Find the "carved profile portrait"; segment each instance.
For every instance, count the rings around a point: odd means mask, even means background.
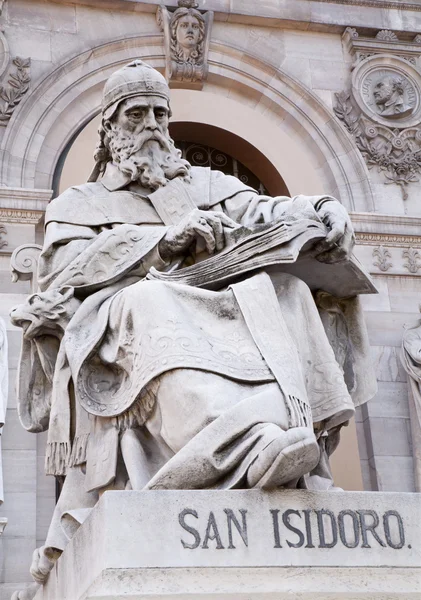
[[[171,38],[170,43],[172,56],[175,61],[182,63],[199,64],[203,61],[205,32],[206,28],[204,16],[197,10],[193,8],[179,8],[174,13],[170,22],[170,34]]]
[[[396,117],[407,116],[413,112],[413,107],[405,100],[405,93],[406,83],[403,77],[389,75],[382,78],[373,86],[373,93],[374,101],[377,107],[379,114],[384,117]]]

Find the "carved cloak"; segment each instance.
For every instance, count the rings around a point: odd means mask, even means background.
[[[230,312],[219,314],[220,331],[224,328],[224,338],[238,335],[247,340],[247,350],[234,353],[222,350],[219,361],[209,360],[209,349],[216,342],[207,335],[198,336],[200,325],[192,332],[189,314],[184,305],[206,317],[215,313],[215,299],[220,293],[182,286],[142,281],[151,266],[160,269],[169,267],[159,256],[158,243],[167,230],[150,199],[136,193],[136,189],[127,188],[127,180],[105,175],[103,181],[72,188],[51,203],[46,214],[47,231],[39,271],[39,287],[47,294],[64,286],[72,288],[80,303],[75,313],[67,315],[67,324],[53,378],[59,385],[53,385],[53,404],[47,453],[47,472],[64,475],[67,467],[84,462],[86,458],[86,441],[96,416],[116,417],[129,408],[152,379],[167,370],[178,368],[199,368],[201,359],[206,370],[243,381],[263,382],[276,379],[253,340],[245,321],[243,312],[233,300],[232,292],[224,292],[231,300]],[[183,183],[187,195],[202,209],[224,210],[232,219],[244,224],[267,222],[297,213],[297,199],[261,197],[236,179],[207,169],[193,168],[192,183]],[[148,319],[154,310],[154,296],[145,292],[158,284],[175,316],[175,327],[190,329],[190,341],[203,345],[202,353],[173,353],[174,362],[167,362],[170,357],[161,352],[159,368],[147,365],[133,386],[132,372],[138,357],[129,355],[134,338],[138,339],[137,346],[152,349],[170,337],[166,331],[159,340],[159,325],[146,331],[150,324],[145,318],[138,331],[130,331],[130,316],[126,318],[123,329],[115,319],[119,300],[134,294],[134,288],[139,286],[139,303],[134,302],[130,310],[142,310],[141,300],[150,304],[144,308]],[[294,386],[305,405],[309,391],[315,420],[331,419],[339,413],[345,421],[352,415],[353,405],[345,386],[341,370],[326,339],[327,369],[313,373],[320,381],[330,379],[333,391],[324,403],[325,388],[317,390],[303,382],[300,368],[296,361],[290,371],[298,374]],[[63,389],[70,380],[70,373],[74,384],[78,415],[75,432],[71,433],[71,410],[64,407],[71,404]],[[359,378],[358,403],[368,400],[374,393],[373,381],[365,376]],[[329,197],[307,197],[299,216],[307,218]],[[20,401],[27,407],[34,403],[33,386],[19,391]],[[170,184],[158,191],[168,211],[174,190]],[[46,338],[40,342],[32,342],[32,350],[39,354],[38,366],[44,362]],[[52,377],[45,374],[46,394],[51,388]],[[248,369],[241,357],[246,355],[252,358]],[[356,347],[355,352],[367,349]]]

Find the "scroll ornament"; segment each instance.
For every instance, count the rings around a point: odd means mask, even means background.
[[[198,3],[193,0],[179,0],[177,9],[173,12],[169,12],[167,8],[162,5],[158,8],[157,21],[164,33],[164,43],[166,59],[166,70],[165,74],[168,81],[176,87],[186,87],[196,89],[201,89],[206,78],[208,70],[207,62],[211,28],[213,21],[213,11],[202,12],[198,10]]]

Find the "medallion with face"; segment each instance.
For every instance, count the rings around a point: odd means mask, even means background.
[[[400,129],[417,126],[421,121],[421,76],[417,68],[403,58],[388,54],[370,56],[358,62],[352,72],[352,92],[353,98],[364,116],[376,123],[386,126]]]
[[[408,78],[403,75],[387,69],[379,69],[367,74],[362,83],[362,95],[365,102],[368,107],[377,114],[387,119],[397,119],[408,116],[412,114],[416,105],[417,97],[416,91]]]

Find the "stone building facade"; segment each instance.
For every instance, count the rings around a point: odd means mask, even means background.
[[[43,475],[45,437],[24,432],[18,421],[14,384],[20,346],[20,332],[7,322],[10,309],[30,292],[32,265],[15,256],[16,283],[10,281],[10,263],[13,250],[25,244],[43,244],[43,214],[50,199],[70,185],[85,182],[91,168],[103,83],[114,71],[136,57],[168,74],[172,88],[172,136],[186,148],[196,145],[198,165],[206,152],[220,154],[213,166],[222,167],[228,159],[254,177],[271,195],[329,194],[338,198],[351,214],[357,238],[356,255],[373,277],[380,294],[363,298],[378,383],[378,395],[356,415],[333,462],[337,482],[346,489],[415,492],[420,440],[410,433],[417,431],[416,414],[400,355],[403,331],[418,322],[421,299],[421,39],[421,4],[415,0],[303,0],[285,1],[203,0],[199,6],[205,22],[201,50],[195,55],[175,51],[171,41],[171,20],[178,2],[170,0],[161,8],[159,0],[9,0],[0,3],[0,315],[7,323],[10,380],[7,413],[1,437],[4,480],[4,502],[0,508],[0,600],[7,600],[12,592],[30,579],[27,572],[33,550],[43,544],[56,497],[56,481]],[[9,520],[2,534],[2,518]]]

